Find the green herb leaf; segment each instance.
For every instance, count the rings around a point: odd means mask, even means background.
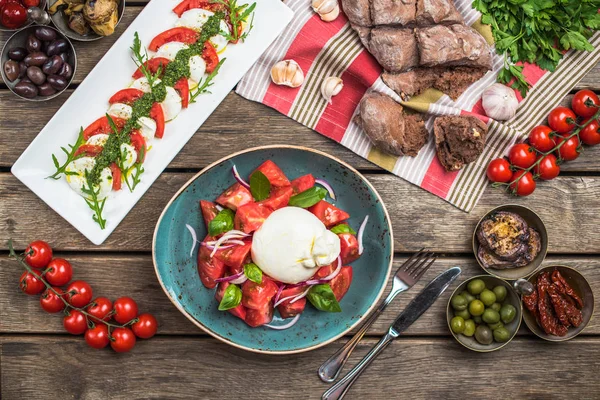
[[[213,220],[211,220],[208,227],[209,235],[213,237],[225,232],[232,230],[233,228],[234,212],[229,209],[224,209],[218,213]]]
[[[230,284],[226,289],[222,299],[219,305],[218,310],[223,311],[231,309],[237,307],[241,303],[242,297],[242,291],[238,286],[234,284]]]
[[[356,233],[349,225],[345,224],[339,224],[330,229],[332,233],[338,234],[349,233],[355,235]]]
[[[307,295],[308,299],[313,306],[319,310],[329,312],[342,312],[341,308],[329,284],[323,284],[319,285],[312,286]]]
[[[269,197],[271,188],[271,184],[267,177],[260,171],[256,170],[250,177],[250,190],[253,196],[256,201],[260,201],[264,200]]]
[[[83,137],[83,128],[81,128],[77,139],[75,143],[71,145],[69,145],[70,149],[68,151],[65,147],[61,147],[61,150],[66,154],[67,158],[65,162],[61,166],[57,158],[53,153],[52,156],[53,163],[56,169],[55,173],[47,178],[55,179],[59,179],[61,175],[69,175],[66,171],[67,166],[73,161],[83,156],[84,155],[75,156],[75,153],[77,150],[85,141]]]
[[[262,284],[262,278],[263,274],[261,270],[256,264],[253,263],[249,263],[244,265],[244,273],[249,280],[258,284]]]
[[[312,206],[322,200],[326,197],[328,193],[326,189],[319,187],[315,186],[300,193],[291,197],[289,203],[290,206],[294,206],[303,208],[307,208]]]

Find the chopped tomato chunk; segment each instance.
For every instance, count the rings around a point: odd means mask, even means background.
[[[324,223],[327,228],[330,228],[349,218],[349,214],[342,210],[323,200],[321,201],[307,209],[312,213]]]
[[[344,266],[336,277],[331,280],[329,284],[338,302],[341,301],[347,292],[351,284],[353,273],[352,266]]]
[[[217,284],[214,280],[224,276],[225,272],[225,265],[221,260],[216,257],[210,257],[211,251],[205,246],[200,246],[197,259],[198,263],[197,266],[200,278],[205,287],[209,289],[214,288]],[[210,241],[214,240],[214,237],[207,236],[203,241]]]
[[[337,260],[332,263],[332,264],[324,266],[318,269],[311,279],[322,279],[330,275],[337,267]]]
[[[121,190],[122,184],[122,176],[121,171],[117,164],[113,162],[113,163],[110,164],[110,168],[112,175],[112,189],[116,191]]]
[[[245,321],[248,325],[252,327],[256,327],[267,324],[271,322],[273,318],[274,308],[272,304],[268,303],[261,309],[247,309]]]
[[[163,32],[158,35],[150,41],[149,49],[152,51],[156,51],[163,45],[170,42],[181,42],[189,45],[194,43],[198,40],[199,36],[198,32],[192,29],[184,27],[176,27]]]
[[[233,274],[236,274],[243,271],[243,265],[246,261],[250,254],[251,248],[251,242],[245,242],[245,245],[236,245],[232,247],[222,250],[217,251],[214,257],[215,258],[223,262],[227,266],[229,267],[229,271]]]
[[[290,302],[294,298],[284,301],[276,307],[277,308],[282,318],[290,318],[302,313],[306,305],[306,297],[301,298],[293,303]],[[292,296],[296,296],[302,294],[308,287],[297,286],[299,287],[287,288],[283,290],[280,296],[281,299]]]
[[[340,248],[341,250],[340,255],[342,259],[342,264],[349,264],[358,259],[360,256],[358,253],[358,243],[357,238],[353,235],[349,233],[337,234],[340,239]]]
[[[271,208],[258,203],[248,203],[238,208],[234,218],[234,229],[241,230],[246,233],[250,233],[260,228],[266,219],[273,211]]]
[[[204,46],[202,54],[202,57],[206,64],[206,73],[210,74],[214,71],[217,66],[219,62],[219,57],[215,48],[210,41],[207,41]]]
[[[103,146],[87,144],[83,144],[75,151],[74,156],[76,157],[83,154],[84,155],[90,157],[94,157],[101,153],[103,149]]]
[[[162,71],[161,76],[163,76],[167,65],[169,64],[170,60],[166,58],[162,57],[155,57],[148,60],[144,63],[145,68],[153,75],[157,73],[160,67]],[[135,79],[139,79],[145,75],[143,74],[141,65],[132,76]]]
[[[225,7],[223,4],[217,3],[213,3],[207,0],[184,0],[176,6],[172,11],[180,17],[185,12],[191,9],[197,8],[209,10],[214,12],[219,11],[224,11]]]
[[[83,132],[83,138],[87,141],[91,137],[98,134],[112,134],[113,132],[107,117],[103,116],[98,119],[88,126]],[[121,118],[115,117],[111,117],[114,123],[118,129],[122,129],[126,122],[126,120]]]
[[[270,304],[272,300],[278,291],[278,287],[273,280],[263,275],[262,282],[259,284],[249,280],[243,283],[242,288],[242,304],[249,309],[259,310]]]
[[[271,191],[269,198],[258,203],[259,204],[268,207],[273,210],[276,210],[284,207],[288,205],[290,199],[293,194],[293,190],[291,186],[284,186],[286,187],[277,188]]]
[[[160,103],[154,103],[151,109],[149,114],[150,118],[154,120],[157,124],[157,128],[155,133],[155,137],[162,138],[164,134],[165,124],[165,120],[164,113],[162,107]]]
[[[179,94],[182,100],[182,108],[187,108],[189,104],[189,83],[187,77],[183,77],[177,81],[174,86],[174,88]]]
[[[218,286],[217,290],[215,294],[215,298],[219,304],[222,301],[225,291],[230,284],[229,282],[220,282]],[[246,308],[241,304],[233,308],[228,310],[232,314],[240,319],[245,320],[246,316]]]
[[[244,187],[238,183],[236,183],[230,187],[222,194],[217,198],[216,202],[222,206],[236,211],[238,207],[253,202],[253,197],[249,190]]]
[[[201,200],[200,202],[200,206],[204,221],[207,228],[208,230],[208,226],[210,222],[211,221],[212,221],[219,212],[219,211],[216,207],[215,203],[209,201]]]
[[[271,160],[267,160],[256,169],[256,170],[260,171],[267,177],[270,182],[272,186],[278,187],[289,186],[290,182],[281,169]]]
[[[311,173],[306,175],[302,176],[291,181],[291,185],[295,194],[297,194],[307,190],[311,188],[315,185],[315,178]]]

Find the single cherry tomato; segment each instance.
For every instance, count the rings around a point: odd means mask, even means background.
[[[594,120],[591,122],[580,131],[579,136],[581,141],[586,144],[591,146],[595,145],[600,144],[600,124],[598,120]],[[587,122],[588,124],[589,119],[583,122],[584,126]]]
[[[584,89],[577,92],[572,99],[571,106],[574,112],[581,117],[585,118],[589,118],[593,116],[599,109],[600,105],[600,100],[598,96],[592,91],[588,89]]]
[[[21,290],[25,293],[29,295],[34,295],[42,293],[46,287],[43,282],[39,279],[40,273],[39,271],[35,270],[33,274],[28,272],[24,272],[21,276],[19,280],[19,286]]]
[[[145,314],[140,314],[137,318],[137,322],[134,323],[131,328],[136,336],[143,339],[148,339],[152,337],[156,334],[158,326],[157,321],[153,315],[148,313],[143,313]]]
[[[534,164],[536,160],[537,156],[536,152],[530,145],[523,143],[519,143],[514,145],[510,150],[508,156],[511,164],[521,168],[528,168]]]
[[[555,147],[555,143],[552,137],[551,138],[552,129],[544,125],[540,125],[533,128],[528,138],[529,143],[536,149],[541,152],[547,152],[551,150]]]
[[[574,160],[578,158],[580,154],[580,142],[576,135],[568,139],[561,137],[556,137],[557,145],[563,143],[561,147],[557,151],[560,158],[565,161],[570,161]]]
[[[64,293],[62,289],[58,287],[52,287],[56,293],[60,295],[55,294],[52,290],[46,289],[40,298],[40,302],[42,307],[46,312],[51,313],[57,313],[61,311],[65,308],[65,304],[61,298],[64,298]]]
[[[21,1],[25,7],[29,8],[32,7],[39,7],[40,3],[40,0],[21,0]]]
[[[25,262],[33,268],[41,269],[46,267],[50,262],[52,258],[52,250],[48,243],[44,241],[39,240],[37,241],[31,242],[25,251]]]
[[[85,340],[88,345],[93,348],[101,349],[107,346],[110,342],[108,330],[107,326],[104,324],[98,324],[94,327],[89,329],[85,332]]]
[[[72,306],[77,308],[81,308],[89,304],[92,298],[93,294],[91,286],[85,281],[77,280],[79,281],[74,281],[67,287],[66,292],[66,296],[67,300]]]
[[[19,28],[25,24],[27,20],[27,9],[20,4],[11,2],[4,5],[0,11],[0,24],[9,29],[15,29]]]
[[[548,124],[550,128],[557,132],[561,134],[565,134],[570,132],[574,129],[576,120],[576,116],[574,112],[570,109],[566,107],[558,107],[551,111],[548,117]]]
[[[87,312],[99,320],[107,321],[112,317],[108,314],[112,311],[113,306],[111,301],[105,297],[99,297],[94,299],[91,304],[87,308]]]
[[[116,328],[112,333],[110,340],[111,347],[117,352],[127,352],[131,350],[135,346],[136,340],[134,333],[128,328]]]
[[[54,258],[49,263],[44,275],[46,279],[51,285],[58,286],[64,286],[71,280],[72,276],[72,267],[70,263],[66,260],[61,258]]]
[[[503,182],[505,183],[510,182],[513,173],[510,168],[510,163],[506,159],[502,158],[498,158],[491,161],[487,169],[487,175],[488,179],[492,182]]]
[[[137,317],[138,311],[138,307],[136,302],[132,299],[128,297],[121,297],[114,302],[114,310],[115,312],[113,317],[115,321],[121,324],[125,324]]]
[[[86,319],[85,315],[81,312],[77,310],[69,310],[68,314],[63,319],[63,326],[67,332],[73,335],[80,335],[84,333],[88,328]]]
[[[536,183],[531,172],[521,171],[523,170],[519,170],[514,172],[513,176],[511,181],[517,181],[510,185],[510,189],[512,189],[515,194],[519,196],[527,196],[534,192],[536,187]]]
[[[550,180],[556,178],[560,172],[560,168],[557,164],[557,158],[552,154],[547,155],[543,157],[539,164],[534,167],[534,171],[537,176],[538,174],[540,178],[544,180]]]

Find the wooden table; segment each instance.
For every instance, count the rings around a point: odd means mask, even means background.
[[[295,356],[263,356],[236,349],[209,337],[179,313],[163,293],[157,281],[151,259],[152,234],[160,212],[177,189],[194,174],[213,161],[250,145],[299,144],[328,152],[359,168],[382,195],[392,218],[396,247],[395,268],[413,252],[426,245],[441,256],[426,277],[426,281],[450,266],[460,265],[464,272],[461,279],[482,273],[471,252],[470,239],[476,222],[488,209],[511,201],[534,208],[546,222],[549,234],[549,253],[545,265],[561,264],[575,266],[588,278],[596,294],[596,311],[600,302],[600,148],[587,150],[581,158],[564,166],[561,177],[541,185],[531,198],[514,199],[490,188],[470,215],[462,212],[442,200],[374,166],[335,143],[260,104],[253,103],[231,93],[103,245],[94,246],[10,174],[12,164],[70,94],[71,90],[52,101],[36,104],[17,100],[2,84],[0,94],[0,336],[2,398],[199,398],[318,398],[327,387],[315,374],[319,365],[348,339],[344,339],[318,350]],[[378,358],[353,387],[348,397],[358,399],[420,398],[600,398],[600,385],[597,374],[600,363],[600,321],[594,318],[581,336],[563,344],[550,344],[534,337],[525,327],[504,350],[488,354],[473,353],[461,347],[449,334],[444,315],[448,292]],[[136,299],[141,309],[155,313],[161,324],[158,336],[149,341],[140,341],[130,354],[117,354],[107,349],[99,351],[87,347],[83,338],[66,335],[59,316],[43,313],[36,298],[23,295],[17,286],[22,269],[7,258],[7,241],[10,237],[21,250],[33,239],[48,240],[58,255],[69,259],[74,265],[76,277],[91,282],[95,294],[116,298],[125,294]],[[143,1],[128,7],[116,35],[93,43],[76,43],[79,66],[73,90],[143,7]],[[423,286],[423,282],[397,299],[379,319],[352,356],[349,365],[354,365],[374,344],[397,315]],[[600,65],[578,85],[600,90]]]

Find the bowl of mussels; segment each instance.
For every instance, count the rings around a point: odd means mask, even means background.
[[[125,7],[125,0],[48,0],[48,12],[55,26],[68,37],[74,40],[81,41],[93,41],[113,34],[124,13]]]

